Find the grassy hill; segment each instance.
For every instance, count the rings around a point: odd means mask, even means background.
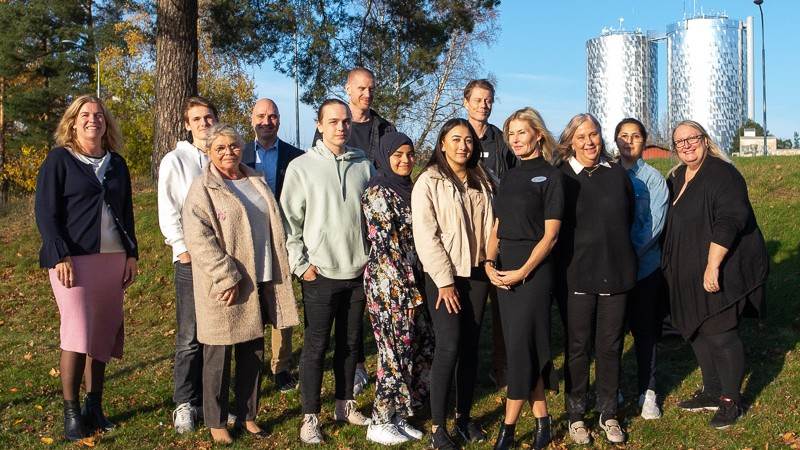
[[[660,346],[659,394],[666,394],[663,419],[655,421],[638,419],[635,398],[635,359],[628,336],[624,358],[623,393],[627,402],[622,413],[630,438],[624,448],[723,448],[727,449],[800,447],[800,440],[791,433],[800,434],[800,294],[800,157],[740,158],[735,163],[748,181],[750,195],[771,256],[767,319],[760,323],[746,321],[743,332],[749,367],[743,396],[752,406],[739,424],[724,432],[706,426],[711,414],[686,413],[677,409],[674,404],[692,393],[702,382],[690,348],[679,339],[665,339]],[[58,312],[44,271],[37,267],[39,240],[34,223],[32,198],[17,199],[0,214],[0,416],[0,448],[63,447],[60,385],[58,375]],[[106,387],[106,412],[119,428],[101,438],[96,446],[111,448],[211,448],[210,434],[203,428],[191,435],[176,436],[171,427],[172,363],[174,345],[175,315],[170,254],[157,227],[156,194],[152,187],[139,183],[134,201],[137,230],[141,246],[140,275],[125,300],[126,332],[125,358],[109,363]],[[232,448],[299,448],[300,393],[279,394],[265,378],[258,421],[273,435],[267,443],[240,438]],[[485,320],[481,349],[481,368],[474,416],[490,434],[490,441],[473,448],[491,448],[503,411],[503,397],[488,380],[490,321]],[[365,429],[333,424],[332,376],[329,370],[325,377],[322,420],[328,448],[374,448],[365,441]],[[554,448],[567,448],[563,393],[547,394],[557,433]],[[527,411],[516,428],[523,443],[529,441],[535,421]],[[563,364],[561,328],[554,313],[554,350],[557,368]],[[363,412],[369,412],[375,384],[358,399]],[[374,343],[366,345],[371,374],[375,367]],[[302,330],[295,330],[295,361],[299,356]],[[664,172],[671,163],[662,160],[656,166]],[[425,448],[424,444],[409,444],[402,448]],[[612,448],[599,439],[598,448]],[[593,428],[597,417],[589,416]]]

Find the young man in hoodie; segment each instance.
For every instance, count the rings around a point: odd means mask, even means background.
[[[211,102],[201,97],[190,97],[184,101],[183,116],[185,129],[190,133],[191,141],[178,141],[175,148],[163,157],[159,167],[158,188],[158,209],[159,225],[166,244],[172,247],[172,257],[174,268],[174,281],[176,293],[176,309],[177,325],[174,367],[174,389],[173,400],[177,406],[173,413],[173,422],[176,433],[193,432],[196,422],[202,414],[202,383],[203,347],[198,341],[193,290],[191,258],[185,244],[181,216],[182,207],[190,186],[194,178],[202,173],[202,168],[209,162],[204,150],[207,130],[218,122],[217,110]]]
[[[322,103],[317,116],[317,128],[322,137],[303,155],[293,160],[287,169],[280,201],[284,215],[290,266],[294,274],[301,278],[305,321],[304,340],[300,368],[301,402],[304,416],[300,432],[300,440],[311,445],[324,442],[318,417],[321,408],[320,401],[324,359],[332,328],[335,324],[334,374],[335,378],[335,420],[368,426],[369,422],[357,409],[353,396],[353,383],[365,304],[363,273],[368,258],[360,200],[374,169],[363,151],[345,145],[350,134],[351,116],[349,108],[341,100],[329,99]]]

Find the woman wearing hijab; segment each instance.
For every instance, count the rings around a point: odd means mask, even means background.
[[[410,175],[414,166],[415,155],[411,139],[403,133],[389,132],[381,138],[379,153],[374,154],[377,172],[370,182],[362,197],[362,206],[368,228],[367,237],[370,244],[369,258],[364,274],[364,281],[368,310],[378,351],[378,367],[372,422],[368,429],[367,439],[387,446],[422,438],[422,433],[409,425],[404,419],[414,414],[413,410],[421,406],[427,391],[424,372],[429,370],[433,347],[429,323],[424,314],[423,299],[419,285],[421,279],[418,260],[413,241],[411,222],[411,200],[412,183]]]

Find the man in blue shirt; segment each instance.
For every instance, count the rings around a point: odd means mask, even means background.
[[[252,109],[251,122],[255,135],[255,139],[245,145],[242,155],[242,163],[263,173],[266,180],[275,197],[279,199],[287,167],[290,161],[304,153],[295,147],[279,139],[280,116],[278,108],[273,99],[263,98],[257,101]],[[297,385],[297,381],[291,373],[292,338],[292,328],[278,330],[272,327],[271,338],[271,349],[272,353],[271,366],[275,384],[278,389],[285,392],[295,389]]]

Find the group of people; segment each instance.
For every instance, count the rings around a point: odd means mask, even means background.
[[[348,74],[348,102],[330,98],[319,105],[313,146],[304,152],[279,139],[280,114],[274,100],[259,99],[251,110],[254,139],[247,143],[232,126],[219,123],[215,105],[200,96],[186,99],[182,114],[188,136],[160,161],[157,217],[174,265],[177,328],[174,370],[174,429],[179,433],[192,431],[201,419],[219,444],[234,441],[228,427],[257,439],[269,437],[256,421],[264,363],[264,326],[270,325],[271,369],[276,390],[297,389],[292,358],[292,329],[300,324],[298,305],[303,305],[303,344],[299,365],[302,420],[298,438],[309,445],[325,442],[320,421],[324,360],[333,332],[334,420],[367,427],[366,439],[388,446],[422,438],[425,434],[408,420],[429,406],[433,449],[458,449],[447,427],[451,391],[455,392],[455,436],[467,443],[486,441],[487,434],[471,416],[479,364],[478,345],[487,301],[493,320],[493,378],[507,389],[504,417],[493,448],[515,447],[515,427],[526,400],[537,422],[531,448],[546,448],[553,438],[545,391],[559,388],[550,345],[551,305],[556,302],[564,330],[565,405],[572,442],[589,444],[589,368],[594,358],[598,427],[612,444],[627,439],[617,410],[624,334],[630,329],[635,343],[640,411],[644,419],[660,418],[656,348],[667,308],[673,324],[691,344],[702,373],[703,387],[678,406],[688,411],[716,410],[710,425],[726,429],[742,414],[740,391],[746,364],[738,329],[742,316],[763,313],[768,258],[742,176],[699,123],[684,120],[672,130],[672,145],[679,162],[666,178],[642,159],[648,131],[636,118],[625,119],[614,129],[619,158],[608,154],[598,121],[590,114],[574,115],[556,141],[537,111],[528,107],[515,111],[500,128],[488,123],[496,93],[488,80],[473,80],[463,90],[467,119],[451,119],[440,128],[430,159],[414,182],[416,155],[412,140],[371,109],[376,77],[360,66]],[[70,440],[115,428],[102,411],[103,374],[110,357],[122,357],[124,291],[136,278],[138,256],[130,177],[122,156],[119,128],[99,98],[87,95],[76,98],[63,116],[37,181],[35,214],[42,239],[40,263],[48,271],[61,318],[61,360],[65,437]],[[369,417],[358,410],[354,399],[370,380],[364,362],[363,316],[366,308],[377,349],[374,403]],[[300,282],[302,299],[295,298],[292,275]],[[87,393],[81,408],[79,393],[82,379]],[[235,408],[228,405],[232,382]]]

